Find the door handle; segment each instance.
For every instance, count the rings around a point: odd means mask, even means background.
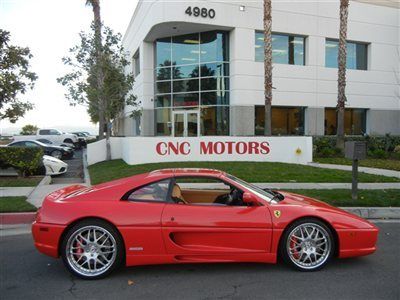
[[[175,221],[175,219],[176,218],[172,217],[171,216],[170,221],[174,222],[172,221]]]

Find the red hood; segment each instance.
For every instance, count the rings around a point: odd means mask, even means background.
[[[316,208],[320,208],[333,210],[337,212],[348,214],[351,214],[346,211],[337,207],[331,205],[327,203],[313,198],[307,197],[303,195],[281,191],[278,191],[285,196],[285,199],[279,202],[279,204],[299,205],[300,206],[312,206]]]

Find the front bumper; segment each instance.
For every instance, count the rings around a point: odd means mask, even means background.
[[[57,225],[53,224],[39,223],[35,221],[32,225],[32,233],[34,241],[34,244],[38,251],[44,254],[55,258],[59,257],[59,244],[60,238],[66,226]]]
[[[345,229],[337,230],[338,235],[339,239],[339,257],[342,258],[360,256],[368,255],[374,253],[377,249],[376,245],[379,231],[379,229],[375,227],[370,229]]]

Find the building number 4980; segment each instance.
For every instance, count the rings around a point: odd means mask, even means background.
[[[198,17],[200,16],[204,18],[210,17],[208,18],[214,18],[215,16],[215,10],[213,9],[201,8],[197,7],[193,7],[193,8],[190,6],[186,9],[185,14],[187,14],[190,16],[194,15],[192,16]]]

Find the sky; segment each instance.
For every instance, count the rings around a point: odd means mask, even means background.
[[[91,7],[85,6],[86,0],[0,0],[0,28],[11,32],[11,44],[23,47],[29,47],[33,56],[31,63],[31,70],[35,72],[39,78],[36,82],[34,89],[21,97],[34,103],[35,107],[13,125],[5,120],[0,120],[0,134],[13,134],[18,133],[20,128],[27,124],[32,124],[42,128],[46,127],[69,131],[79,130],[97,132],[96,126],[90,122],[85,107],[79,106],[71,107],[64,95],[66,91],[62,85],[56,82],[56,78],[63,76],[69,70],[62,64],[61,57],[68,55],[68,49],[79,42],[79,32],[88,30],[93,17]],[[124,34],[137,4],[137,0],[100,0],[102,18],[105,25],[110,27],[115,31]]]

